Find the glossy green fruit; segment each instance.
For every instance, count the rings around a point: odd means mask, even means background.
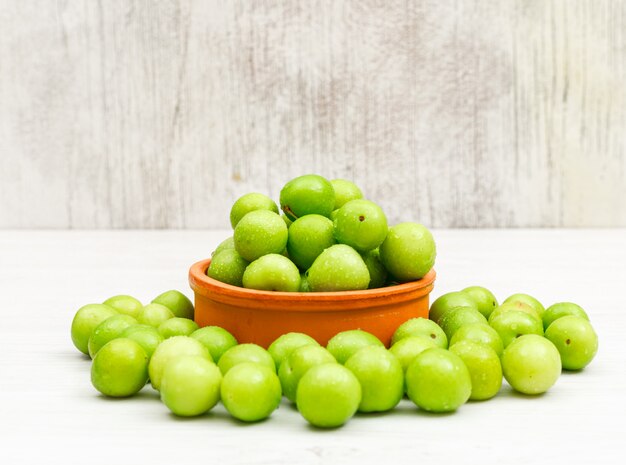
[[[485,318],[489,318],[491,313],[498,305],[496,297],[487,289],[483,287],[479,286],[471,286],[466,288],[461,291],[467,294],[475,300],[478,309]]]
[[[212,257],[225,250],[235,250],[234,238],[235,237],[231,236],[221,242],[211,254],[211,258]]]
[[[322,428],[333,428],[341,426],[355,414],[361,401],[362,393],[360,383],[354,374],[343,366],[336,363],[327,363],[310,368],[301,379],[297,390],[296,401],[299,411],[308,422],[314,426]]]
[[[543,393],[555,384],[561,373],[561,362],[559,352],[552,342],[541,336],[533,334],[527,334],[515,339],[505,349],[501,359],[504,377],[514,390],[525,394],[534,395]]]
[[[150,325],[136,324],[125,328],[120,335],[120,337],[133,340],[139,344],[144,350],[149,360],[158,346],[164,339],[158,331],[157,329]]]
[[[111,297],[104,301],[103,304],[113,308],[119,313],[128,315],[137,318],[140,312],[143,308],[143,305],[140,301],[133,297],[128,295],[118,295]]]
[[[527,313],[516,311],[509,311],[501,314],[492,319],[489,324],[499,335],[505,348],[517,338],[526,334],[531,334],[543,336],[543,326],[537,319]]]
[[[194,307],[191,301],[182,293],[176,290],[169,290],[152,299],[152,303],[162,305],[168,308],[175,317],[194,319]]]
[[[500,357],[504,349],[503,343],[501,338],[497,331],[490,326],[482,323],[476,323],[463,326],[456,331],[450,341],[450,346],[462,341],[469,341],[489,346]]]
[[[545,337],[553,343],[559,352],[563,368],[567,370],[580,370],[587,366],[594,358],[598,349],[598,337],[592,326],[587,319],[577,316],[571,315],[569,316],[564,316],[554,321],[545,331]]]
[[[187,417],[200,415],[212,409],[219,402],[222,376],[220,371],[216,365],[204,357],[191,355],[178,357],[167,365],[163,373],[160,394],[161,400],[174,414]]]
[[[278,407],[281,399],[281,389],[278,377],[274,371],[266,366],[260,364],[247,362],[236,365],[224,375],[221,386],[221,398],[225,407],[232,416],[241,421],[250,422],[260,421],[270,416],[273,411]]]
[[[368,269],[370,277],[370,282],[368,286],[369,289],[380,288],[385,286],[388,277],[388,273],[381,261],[378,249],[374,249],[362,254],[362,257]]]
[[[522,302],[517,301],[513,302],[504,303],[496,308],[491,314],[488,321],[491,321],[498,316],[503,313],[511,311],[517,311],[529,314],[538,321],[542,322],[542,318],[539,315],[535,309],[526,304]]]
[[[108,342],[120,336],[123,331],[128,327],[137,323],[137,319],[125,314],[119,314],[111,317],[102,322],[95,328],[90,337],[88,343],[89,356],[93,359],[98,351]]]
[[[346,361],[345,365],[357,378],[361,386],[362,396],[358,409],[362,412],[381,412],[393,409],[400,401],[404,393],[404,374],[402,366],[397,358],[383,347],[375,346],[368,346],[359,350]]]
[[[476,343],[468,340],[464,340],[450,346],[450,351],[461,358],[468,369],[470,375],[472,387],[470,398],[472,400],[486,400],[495,396],[499,391],[501,387],[503,377],[500,359],[497,353],[487,345]]]
[[[343,364],[360,349],[369,346],[375,346],[384,347],[384,345],[377,337],[372,334],[362,330],[357,329],[340,332],[330,339],[326,347],[339,363]]]
[[[360,199],[350,201],[343,205],[337,213],[334,219],[334,233],[336,240],[340,243],[348,245],[362,253],[378,248],[387,236],[388,228],[386,216],[380,207],[371,201]]]
[[[334,179],[330,181],[330,182],[333,187],[335,195],[335,199],[334,210],[338,209],[342,206],[349,201],[363,198],[363,194],[359,187],[352,182],[347,180],[341,179]]]
[[[128,397],[140,391],[146,383],[148,378],[148,358],[145,352],[137,342],[126,338],[117,338],[104,345],[94,357],[91,368],[91,382],[98,391],[107,396],[114,397]]]
[[[379,249],[381,261],[392,276],[400,282],[406,282],[420,279],[430,271],[435,263],[436,249],[433,237],[429,230],[419,223],[401,223],[390,228],[386,237]]]
[[[453,308],[460,307],[464,307],[471,308],[478,311],[478,307],[475,300],[471,296],[464,292],[457,291],[444,294],[437,298],[431,305],[428,318],[435,322],[439,322],[444,313]]]
[[[218,365],[223,375],[224,375],[235,366],[242,363],[250,362],[265,366],[274,371],[276,371],[276,367],[273,359],[267,351],[259,345],[250,343],[235,345],[223,353],[218,363]]]
[[[430,348],[439,347],[434,340],[423,336],[409,336],[401,339],[394,343],[389,350],[399,361],[404,371],[406,370],[415,357],[425,350]]]
[[[397,328],[392,337],[391,342],[392,345],[404,338],[414,336],[419,336],[424,337],[432,341],[435,345],[445,349],[448,347],[448,340],[444,331],[432,320],[424,318],[412,318],[403,323]]]
[[[251,262],[267,254],[281,254],[286,247],[288,236],[288,229],[285,223],[278,214],[272,212],[267,210],[256,210],[249,213],[242,218],[237,225],[234,231],[234,240],[236,251],[247,261]]]
[[[280,193],[280,201],[281,209],[290,220],[294,221],[298,218],[310,214],[318,214],[327,217],[329,217],[334,208],[335,202],[335,193],[332,185],[328,180],[318,175],[310,174],[295,178],[288,182],[282,189]]]
[[[238,199],[235,202],[232,206],[230,213],[230,220],[232,228],[234,229],[242,218],[249,213],[256,210],[266,210],[278,214],[278,208],[275,202],[264,194],[258,193],[249,193],[242,196]]]
[[[505,299],[503,303],[516,302],[521,302],[526,304],[533,308],[541,318],[545,310],[544,306],[535,298],[527,294],[522,293],[518,293],[512,295]]]
[[[301,217],[294,221],[289,228],[288,233],[287,251],[291,260],[302,270],[307,270],[324,250],[336,243],[333,234],[333,225],[332,221],[323,216],[315,214],[309,214]]]
[[[551,324],[551,323],[560,318],[566,316],[577,316],[587,320],[589,320],[588,315],[582,307],[572,302],[559,302],[561,303],[556,303],[547,308],[542,317],[544,329],[547,329]]]
[[[419,408],[432,412],[450,412],[456,410],[469,399],[472,387],[470,373],[461,359],[455,354],[447,350],[439,348],[432,348],[422,351],[409,365],[406,372],[407,395]]]
[[[337,363],[332,354],[326,349],[318,345],[305,345],[294,350],[281,365],[278,373],[283,393],[291,402],[295,402],[298,385],[302,377],[308,370],[317,365],[325,363]]]
[[[360,290],[367,289],[370,281],[370,277],[368,269],[361,256],[352,248],[346,245],[338,244],[328,248],[321,253],[307,272],[308,283],[312,292],[329,292],[349,290]]]
[[[78,350],[84,354],[89,355],[88,342],[91,335],[96,327],[105,320],[113,316],[118,315],[117,311],[107,305],[101,304],[89,304],[80,308],[76,313],[72,321],[71,328],[71,338],[73,343]]]
[[[141,324],[146,324],[158,328],[159,325],[170,318],[174,318],[175,316],[171,310],[167,307],[161,304],[156,303],[152,303],[145,306],[139,314],[137,321]]]
[[[208,276],[221,282],[235,286],[243,287],[243,276],[249,262],[239,255],[237,251],[233,249],[227,249],[215,254],[212,258],[210,265],[206,272]]]
[[[465,325],[474,324],[488,324],[486,318],[477,310],[465,307],[459,307],[448,310],[440,319],[439,324],[449,340],[454,336],[455,332]]]
[[[252,262],[245,270],[242,281],[245,288],[261,290],[287,292],[298,292],[300,288],[300,272],[294,263],[290,260],[282,255],[276,254],[267,254]]]
[[[165,340],[174,336],[189,336],[200,327],[192,320],[185,318],[174,317],[174,318],[169,319],[159,325],[158,330]]]
[[[274,360],[277,369],[279,369],[284,360],[296,349],[300,347],[310,345],[319,346],[318,342],[310,336],[306,334],[297,332],[291,332],[282,335],[272,342],[272,344],[268,347],[268,351]]]
[[[153,354],[148,367],[150,380],[154,389],[159,390],[163,373],[167,365],[172,361],[181,356],[192,355],[200,356],[212,362],[208,349],[198,341],[188,336],[175,336],[163,341],[158,347]]]
[[[235,346],[239,343],[232,334],[223,328],[215,326],[207,326],[194,331],[190,336],[203,344],[209,351],[214,362],[218,363],[222,355],[230,348]]]

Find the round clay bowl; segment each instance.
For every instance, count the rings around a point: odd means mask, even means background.
[[[383,288],[359,291],[303,293],[261,291],[238,287],[220,282],[207,276],[206,271],[210,263],[210,258],[193,264],[189,272],[189,281],[195,295],[195,321],[201,326],[215,325],[224,328],[233,334],[240,343],[255,343],[267,348],[280,335],[290,332],[302,332],[311,336],[324,346],[338,332],[354,329],[361,329],[376,335],[387,347],[396,328],[406,320],[416,317],[428,317],[429,299],[436,273],[432,270],[420,280]]]

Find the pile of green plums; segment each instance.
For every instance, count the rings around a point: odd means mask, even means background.
[[[382,412],[392,410],[405,395],[422,410],[437,413],[454,411],[469,400],[488,400],[500,391],[503,378],[518,392],[529,395],[544,393],[556,382],[562,370],[580,370],[590,363],[597,351],[598,339],[586,312],[578,305],[567,302],[557,303],[545,309],[541,303],[527,294],[514,294],[499,305],[492,293],[483,287],[473,286],[460,291],[444,294],[432,303],[429,318],[413,318],[400,325],[392,336],[389,349],[375,336],[359,329],[339,332],[324,347],[305,333],[290,333],[280,336],[266,349],[251,343],[240,343],[225,329],[214,326],[199,327],[193,320],[193,304],[179,291],[164,292],[147,305],[128,295],[113,296],[101,304],[89,304],[79,309],[72,322],[71,337],[77,349],[92,358],[91,379],[93,386],[105,396],[128,397],[137,393],[149,382],[169,410],[179,416],[198,416],[210,410],[220,401],[232,416],[243,422],[255,422],[269,417],[285,396],[309,423],[320,428],[331,428],[343,425],[357,412]]]
[[[260,290],[291,292],[326,292],[367,289],[420,279],[432,268],[435,260],[435,244],[431,233],[422,224],[407,222],[389,227],[383,210],[375,203],[365,199],[360,189],[352,182],[340,179],[330,180],[311,174],[298,177],[288,182],[280,192],[281,217],[278,207],[272,199],[261,193],[247,193],[235,201],[230,212],[230,221],[234,230],[233,235],[222,242],[213,253],[207,276],[231,285]]]

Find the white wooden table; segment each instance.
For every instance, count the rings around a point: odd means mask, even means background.
[[[454,415],[423,414],[406,399],[390,414],[358,415],[340,430],[322,431],[311,428],[286,401],[266,422],[248,425],[231,420],[221,405],[204,417],[181,420],[171,415],[149,386],[132,399],[112,400],[101,397],[90,384],[90,361],[73,348],[68,331],[75,310],[85,303],[102,301],[113,294],[129,293],[146,302],[165,289],[177,288],[192,296],[186,280],[189,264],[206,256],[229,231],[0,232],[0,464],[38,463],[149,464],[209,463],[230,464],[402,463],[473,464],[531,463],[598,464],[624,463],[622,448],[626,437],[626,349],[624,343],[626,331],[626,230],[440,230],[434,232],[438,244],[437,281],[433,296],[474,284],[487,286],[501,299],[514,292],[528,292],[547,304],[568,299],[586,308],[600,337],[600,350],[594,362],[582,373],[564,373],[548,394],[533,398],[514,394],[506,383],[497,397],[489,401],[465,404]]]

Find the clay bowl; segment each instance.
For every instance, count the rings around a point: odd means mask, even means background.
[[[420,280],[383,288],[359,291],[303,293],[261,291],[242,288],[220,282],[207,276],[206,272],[211,259],[205,259],[192,265],[189,272],[189,283],[195,295],[195,320],[201,326],[213,325],[223,327],[234,335],[240,343],[255,343],[267,348],[280,335],[290,332],[303,332],[315,338],[320,344],[325,345],[329,339],[339,332],[352,329],[361,329],[376,335],[387,347],[394,332],[399,325],[410,318],[428,316],[429,300],[436,274],[433,269]]]

